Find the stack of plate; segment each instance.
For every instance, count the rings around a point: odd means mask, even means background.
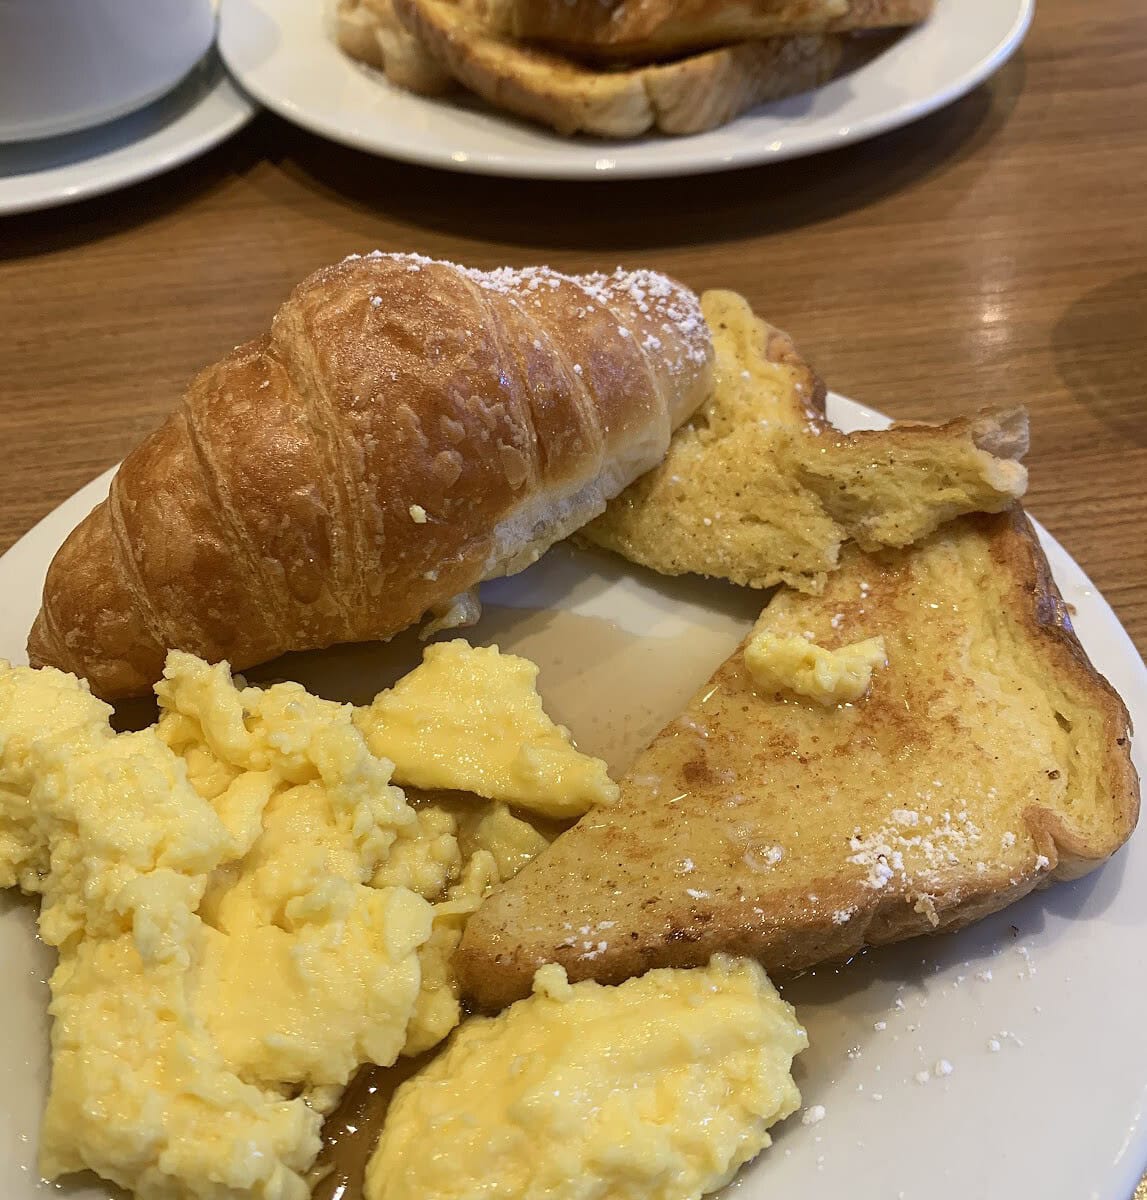
[[[221,141],[252,117],[254,105],[228,78],[214,50],[216,19],[214,0],[40,0],[0,5],[0,214],[53,206],[114,189],[174,167]]]

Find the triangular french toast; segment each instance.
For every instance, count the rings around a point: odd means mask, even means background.
[[[1032,528],[1018,507],[1000,515],[962,517],[911,548],[868,555],[851,545],[819,598],[783,588],[764,610],[753,633],[801,638],[829,650],[880,637],[887,664],[875,671],[864,698],[833,706],[755,682],[740,648],[723,664],[681,715],[658,735],[622,781],[618,805],[591,813],[485,901],[471,921],[455,960],[466,994],[483,1006],[498,1007],[526,993],[538,965],[558,960],[572,978],[615,982],[657,966],[693,966],[720,950],[753,956],[770,971],[791,972],[874,945],[966,925],[1053,881],[1080,876],[1108,858],[1129,836],[1138,816],[1138,783],[1130,759],[1128,713],[1111,687],[1093,668],[1077,640]]]

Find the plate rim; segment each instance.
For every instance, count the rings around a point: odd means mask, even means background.
[[[702,150],[693,156],[650,162],[627,155],[626,151],[645,142],[629,143],[601,140],[602,151],[590,164],[582,156],[539,162],[530,159],[528,152],[511,157],[490,151],[477,154],[435,149],[417,151],[404,146],[384,145],[312,112],[306,106],[267,87],[232,54],[229,15],[235,12],[235,0],[221,0],[219,50],[231,74],[264,106],[286,120],[322,138],[379,157],[440,170],[480,176],[561,181],[607,181],[626,179],[683,177],[730,171],[803,157],[867,140],[921,119],[959,99],[997,71],[1023,43],[1034,17],[1036,0],[1008,0],[1014,7],[1013,23],[1000,41],[968,70],[922,99],[908,99],[847,126],[847,133],[838,128],[804,140],[761,143],[732,152]],[[705,140],[714,130],[687,138],[665,138],[668,144]],[[268,0],[242,0],[257,6],[266,14]],[[323,22],[328,21],[329,0],[323,0]],[[370,70],[347,60],[347,70]],[[428,105],[439,103],[434,98],[415,98]],[[570,142],[581,151],[585,142]]]
[[[108,124],[140,118],[150,108],[160,105],[178,89],[188,86],[191,74],[200,68],[209,73],[202,96],[168,125],[145,133],[136,141],[62,165],[0,178],[0,217],[48,210],[121,190],[179,167],[219,145],[248,124],[259,111],[259,105],[229,72],[215,43],[193,70],[151,102],[114,120],[59,136],[77,141],[98,135]],[[231,107],[212,124],[195,135],[177,139],[175,133],[180,123],[204,104],[222,98]],[[107,159],[126,153],[150,140],[155,142],[151,152],[137,159],[121,163],[119,169],[96,174],[78,183],[66,182],[73,171],[87,170]],[[27,181],[42,175],[44,187],[20,198],[5,198],[11,180]],[[37,140],[52,141],[56,138],[46,138],[11,144],[22,147],[35,145]]]

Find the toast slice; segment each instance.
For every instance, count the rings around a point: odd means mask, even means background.
[[[456,87],[455,81],[419,39],[409,32],[398,18],[392,0],[340,0],[336,12],[336,39],[343,52],[367,65],[384,71],[388,80],[396,86],[415,93],[433,96],[444,95]]]
[[[736,0],[732,3],[709,0],[563,0],[487,0],[488,21],[510,36],[543,44],[582,60],[646,62],[751,40],[805,34],[900,28],[924,22],[934,8],[934,0]]]
[[[746,299],[730,291],[707,291],[701,307],[712,332],[715,352],[715,387],[707,403],[674,434],[666,459],[611,501],[605,513],[579,532],[578,538],[665,574],[702,573],[760,589],[783,583],[815,593],[838,563],[842,544],[851,537],[867,547],[906,545],[961,513],[1003,510],[1026,491],[1027,474],[1019,460],[1027,450],[1027,418],[1022,409],[995,409],[939,426],[903,424],[884,430],[845,435],[834,429],[824,417],[824,387],[786,335],[754,315]]]
[[[841,57],[841,39],[824,35],[748,42],[668,64],[622,70],[601,70],[581,65],[544,50],[526,47],[495,31],[473,7],[443,0],[394,0],[396,11],[407,29],[457,81],[498,109],[550,126],[564,135],[582,133],[615,138],[634,137],[653,129],[672,134],[696,133],[723,124],[754,105],[817,87],[831,76]]]
[[[755,685],[739,649],[722,665],[678,719],[661,732],[624,777],[617,806],[588,815],[480,906],[454,960],[467,996],[493,1009],[527,993],[536,966],[560,961],[571,977],[613,983],[656,966],[693,966],[720,950],[757,958],[769,972],[792,972],[910,936],[959,928],[1058,880],[1075,878],[1100,865],[1128,838],[1138,818],[1138,783],[1130,757],[1128,713],[1110,685],[1094,670],[1076,638],[1036,537],[1018,506],[1005,514],[963,517],[911,548],[868,556],[852,545],[819,599],[783,588],[763,611],[754,632],[814,637],[826,649],[882,636],[888,665],[876,671],[865,699],[832,707]]]

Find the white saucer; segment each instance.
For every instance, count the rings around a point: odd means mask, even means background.
[[[52,207],[114,190],[172,169],[220,143],[249,121],[258,107],[229,77],[214,49],[178,88],[142,110],[100,126],[69,135],[31,142],[0,145],[0,216]]]
[[[564,137],[496,112],[473,99],[419,97],[391,86],[381,74],[351,60],[334,44],[330,0],[222,0],[219,48],[230,70],[249,92],[279,115],[325,137],[371,153],[450,170],[517,177],[575,179],[670,176],[710,172],[806,155],[855,142],[914,121],[959,98],[999,68],[1020,44],[1031,21],[1036,0],[938,0],[934,16],[861,65],[812,92],[759,107],[721,128],[691,137],[652,136],[623,141]]]

